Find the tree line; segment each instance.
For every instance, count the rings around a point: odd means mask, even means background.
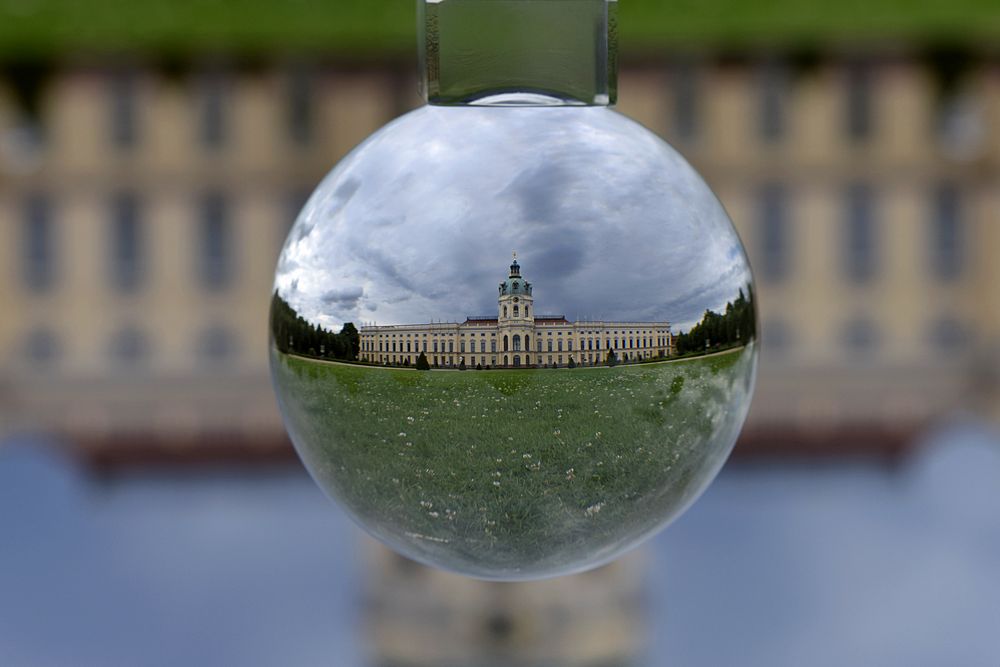
[[[357,360],[360,348],[360,335],[354,324],[349,322],[344,324],[340,332],[336,333],[309,322],[299,314],[275,291],[272,300],[270,312],[270,328],[276,347],[283,353],[290,353],[308,356],[348,360]]]
[[[688,333],[680,333],[675,336],[677,354],[702,353],[707,350],[728,348],[749,343],[756,335],[756,322],[753,291],[751,286],[747,284],[746,291],[740,289],[737,299],[727,303],[724,313],[720,314],[707,309],[700,322],[692,327]]]

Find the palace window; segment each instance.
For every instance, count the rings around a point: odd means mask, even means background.
[[[491,352],[496,354],[497,350],[497,341],[494,339],[490,341],[491,343]]]
[[[134,366],[144,360],[148,353],[148,345],[146,337],[141,331],[132,327],[126,327],[118,332],[111,341],[109,351],[113,360],[123,365]]]
[[[480,344],[480,350],[481,354],[486,352],[486,341],[481,339]]]
[[[116,196],[112,202],[111,240],[111,281],[116,288],[124,292],[134,291],[141,283],[142,254],[142,236],[139,217],[139,205],[136,196],[130,193],[123,193]]]
[[[214,192],[204,195],[200,203],[200,222],[201,232],[200,245],[201,275],[204,286],[210,289],[219,289],[225,287],[231,279],[232,238],[227,201],[221,193]]]
[[[292,142],[298,146],[305,148],[311,144],[313,136],[313,96],[311,74],[306,67],[300,66],[293,68],[289,75],[287,105],[287,125],[288,135]]]
[[[790,258],[788,236],[790,230],[788,225],[785,189],[779,184],[767,184],[758,193],[758,207],[760,238],[760,264],[761,276],[767,281],[778,282],[786,277]]]
[[[857,283],[864,283],[873,279],[876,269],[877,234],[875,229],[874,206],[874,195],[870,186],[863,184],[853,184],[846,193],[846,223],[845,246],[846,272],[849,279]]]
[[[788,323],[781,319],[770,317],[763,323],[761,339],[762,343],[771,353],[784,354],[791,345],[792,337]]]
[[[54,226],[50,199],[46,195],[34,194],[27,199],[24,205],[24,231],[23,235],[24,281],[28,289],[34,292],[44,292],[52,287],[55,277],[55,257]]]
[[[450,353],[454,353],[454,343],[453,341],[449,341],[448,346],[448,352]]]
[[[503,308],[503,317],[507,317],[508,311],[506,304]]]
[[[33,367],[46,366],[51,366],[58,357],[60,349],[56,335],[48,329],[42,328],[30,331],[25,342],[25,350],[26,358],[32,363]]]
[[[967,345],[971,337],[966,327],[958,320],[953,317],[945,316],[934,322],[929,329],[928,342],[934,350],[954,353],[962,351]]]
[[[931,230],[930,239],[931,263],[934,276],[943,281],[952,281],[962,274],[964,259],[963,247],[964,241],[960,192],[957,186],[949,183],[940,185],[933,194]]]
[[[135,75],[130,72],[118,72],[113,74],[110,83],[110,135],[112,143],[117,149],[130,149],[136,144],[138,136],[138,106],[136,98],[136,89]]]
[[[540,340],[537,340],[537,350],[538,352],[542,352],[542,340],[538,339]]]
[[[221,325],[211,327],[202,332],[198,342],[198,351],[199,357],[208,362],[215,363],[227,361],[233,356],[235,345],[235,339],[230,330]]]
[[[504,335],[503,340],[503,351],[507,352],[508,350],[509,352],[509,340],[507,335]]]
[[[871,67],[868,63],[860,62],[854,62],[847,69],[846,111],[845,124],[848,138],[856,142],[866,141],[871,135],[873,127],[873,80]]]
[[[513,345],[513,351],[520,351],[521,345],[521,339],[520,335],[515,334],[512,339]]]
[[[464,354],[466,350],[466,345],[464,340],[463,340],[461,341],[460,342],[460,353]]]
[[[553,342],[550,338],[548,341],[548,350],[549,352],[553,351]]]
[[[558,351],[562,351],[563,349],[563,343],[562,339],[559,339],[558,342]]]
[[[203,147],[210,150],[217,150],[224,145],[226,137],[224,118],[225,96],[226,80],[220,72],[213,72],[204,75],[200,85],[200,108],[199,129],[198,133],[200,142]]]
[[[519,306],[514,304],[513,309],[513,316],[515,317],[519,317]]]
[[[436,353],[438,352],[438,342],[439,341],[435,340],[433,342],[433,352]]]
[[[843,339],[845,346],[849,352],[856,354],[867,354],[873,352],[877,347],[879,343],[879,339],[878,332],[873,322],[866,318],[857,318],[847,323],[844,328],[843,335]]]
[[[671,130],[673,138],[682,142],[691,142],[697,138],[700,109],[698,70],[698,64],[690,59],[682,59],[675,63],[672,69],[672,86],[673,113]]]
[[[784,136],[786,123],[786,103],[789,82],[787,68],[781,63],[770,59],[762,65],[759,72],[760,108],[759,128],[761,137],[765,142],[772,143],[777,141]]]

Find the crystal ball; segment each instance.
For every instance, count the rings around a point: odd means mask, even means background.
[[[364,529],[406,557],[485,580],[522,580],[570,573],[603,564],[659,530],[691,504],[718,472],[734,445],[752,397],[758,348],[752,276],[743,247],[725,211],[703,180],[675,150],[642,126],[605,107],[426,107],[387,124],[348,155],[320,184],[294,223],[278,260],[270,316],[270,355],[273,383],[288,432],[304,464],[321,487]]]

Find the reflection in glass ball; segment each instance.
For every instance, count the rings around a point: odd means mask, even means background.
[[[279,258],[271,316],[271,364],[277,396],[291,438],[315,480],[369,532],[407,556],[440,567],[488,579],[527,579],[573,572],[604,563],[660,528],[690,504],[716,474],[732,448],[748,409],[756,367],[756,327],[751,274],[742,246],[723,208],[699,176],[673,149],[639,125],[606,108],[465,108],[423,107],[384,127],[354,151],[323,181],[298,218]]]

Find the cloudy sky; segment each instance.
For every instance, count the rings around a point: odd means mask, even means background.
[[[719,309],[750,279],[745,255],[723,209],[704,183],[677,153],[642,127],[604,108],[462,108],[424,107],[390,124],[347,157],[323,182],[294,225],[279,261],[275,287],[305,318],[337,330],[344,322],[392,324],[464,320],[467,315],[496,314],[497,284],[506,277],[512,251],[517,251],[524,277],[534,284],[535,313],[565,314],[569,319],[668,321],[685,330],[708,308]]]

